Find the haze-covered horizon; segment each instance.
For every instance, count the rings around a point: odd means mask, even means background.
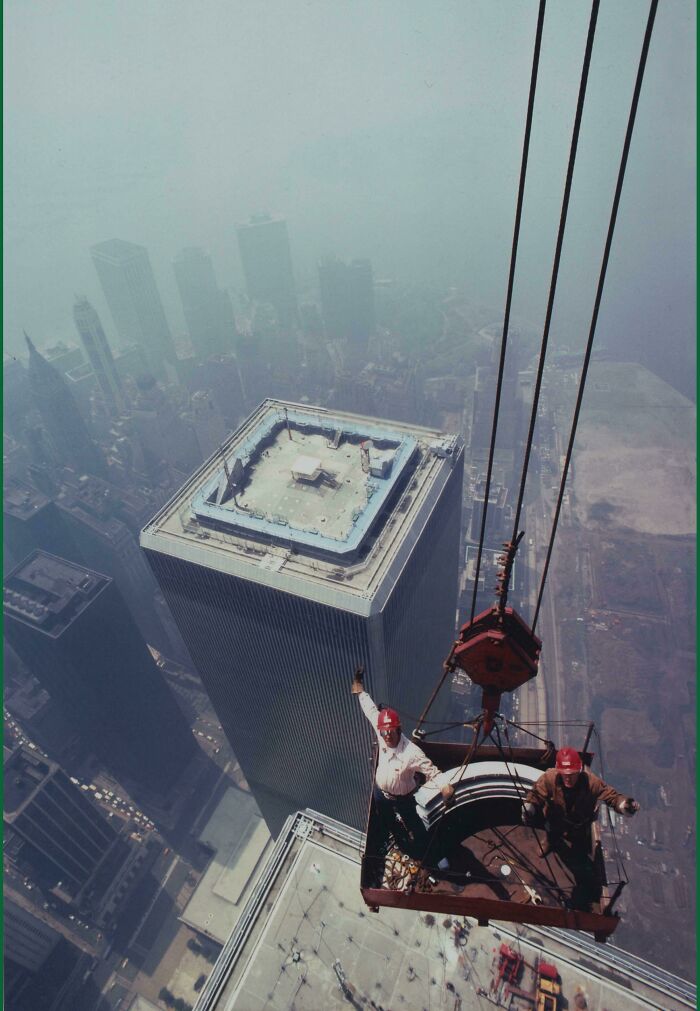
[[[298,288],[314,295],[317,259],[327,253],[372,259],[375,277],[458,289],[499,316],[503,308],[537,10],[531,3],[352,4],[110,3],[9,3],[5,9],[5,350],[24,354],[23,328],[42,345],[57,339],[76,341],[71,312],[74,292],[87,295],[101,314],[110,341],[117,336],[88,253],[90,245],[116,236],[147,246],[174,335],[185,329],[172,275],[172,257],[186,245],[209,248],[221,284],[239,292],[243,286],[234,226],[262,209],[287,219]],[[596,340],[654,365],[656,347],[662,375],[689,396],[695,393],[690,367],[694,345],[695,13],[692,3],[680,2],[659,6],[636,126]],[[553,338],[573,348],[586,338],[648,4],[601,4],[553,324]],[[566,1],[547,8],[513,316],[542,327],[588,19],[589,6]]]

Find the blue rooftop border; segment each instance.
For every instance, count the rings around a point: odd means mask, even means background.
[[[240,460],[244,470],[251,464],[265,439],[286,423],[302,432],[320,428],[331,439],[340,428],[343,435],[387,443],[397,448],[388,477],[367,476],[368,500],[359,515],[353,519],[351,528],[346,538],[336,538],[308,529],[299,529],[284,521],[258,517],[235,507],[227,508],[209,501],[216,493],[225,475],[223,460],[221,468],[194,496],[191,506],[198,520],[213,522],[218,526],[259,538],[270,538],[280,543],[306,546],[316,551],[343,556],[352,556],[359,549],[370,529],[405,470],[418,444],[417,438],[369,420],[358,422],[323,414],[288,407],[284,409],[271,409],[245,439],[228,447],[225,456],[227,468],[232,471],[235,460]]]

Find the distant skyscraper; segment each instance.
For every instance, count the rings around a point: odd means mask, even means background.
[[[3,362],[3,418],[5,433],[9,433],[16,437],[21,437],[24,432],[26,417],[32,407],[32,401],[27,370],[20,360],[9,358]]]
[[[229,429],[234,429],[245,413],[245,408],[241,373],[242,367],[237,355],[230,354],[223,356],[216,356],[199,363],[194,370],[189,385],[191,392],[202,390],[210,391]]]
[[[207,390],[198,390],[191,396],[189,410],[183,412],[182,417],[187,426],[191,438],[196,459],[200,462],[204,460],[220,446],[229,431],[217,406],[216,400],[211,391]]]
[[[126,409],[122,383],[116,368],[113,357],[98,314],[87,299],[77,297],[73,309],[74,319],[90,364],[110,413],[115,417]]]
[[[161,793],[171,789],[193,756],[195,747],[190,730],[112,580],[93,571],[42,552],[35,552],[6,578],[4,592],[5,627],[7,638],[22,660],[72,718],[84,741],[117,775],[126,775],[137,785]]]
[[[362,356],[366,351],[368,342],[375,329],[375,306],[372,268],[369,260],[355,260],[348,264],[336,258],[330,257],[321,261],[318,268],[323,317],[327,335],[331,339],[347,340],[350,351]]]
[[[70,480],[66,477],[55,497],[56,511],[77,549],[60,555],[79,564],[84,564],[113,578],[145,640],[167,653],[170,645],[169,639],[155,610],[154,603],[155,582],[140,550],[135,535],[124,520],[119,518],[114,503],[115,490],[107,483],[98,479]],[[59,549],[43,544],[37,545],[51,554],[59,554]]]
[[[19,747],[6,759],[4,767],[4,825],[20,837],[28,849],[27,858],[45,883],[58,883],[68,899],[75,899],[85,887],[100,863],[117,841],[119,835],[100,810],[72,783],[58,765],[27,749]]]
[[[191,247],[181,251],[173,262],[173,268],[193,349],[197,358],[206,359],[215,355],[229,354],[233,351],[236,332],[233,310],[229,294],[219,288],[210,255],[202,249]]]
[[[48,363],[36,349],[31,340],[25,335],[29,351],[29,383],[32,396],[53,446],[59,463],[74,467],[83,472],[99,475],[105,474],[105,464],[66,385],[65,379]]]
[[[35,488],[17,479],[11,479],[5,483],[3,495],[3,558],[7,571],[17,565],[29,554],[37,548],[77,561],[82,559],[75,542],[53,501]]]
[[[124,346],[135,342],[143,348],[152,371],[157,375],[162,375],[166,362],[174,363],[176,359],[175,349],[147,251],[143,246],[117,239],[113,239],[96,245],[91,248],[92,257],[118,333]]]
[[[240,253],[249,297],[255,301],[271,303],[276,311],[280,328],[284,331],[297,326],[298,314],[290,248],[286,221],[266,215],[258,215],[251,218],[249,223],[238,227],[237,231]]]
[[[3,525],[3,547],[6,555],[14,560],[12,568],[37,548],[77,560],[81,559],[76,545],[51,498],[22,481],[15,479],[6,481],[2,499]]]
[[[267,400],[223,446],[226,463],[216,457],[203,466],[142,532],[141,541],[226,734],[271,831],[276,835],[288,814],[305,805],[362,828],[366,816],[370,771],[365,720],[347,687],[356,663],[366,664],[368,687],[376,699],[399,708],[408,723],[420,712],[454,638],[463,462],[462,443],[437,431]]]

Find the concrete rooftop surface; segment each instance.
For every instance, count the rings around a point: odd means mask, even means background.
[[[251,794],[230,787],[225,793],[198,839],[215,852],[210,863],[180,918],[183,922],[223,945],[239,919],[263,857],[271,843],[270,834]]]
[[[584,994],[589,1008],[622,1010],[648,1008],[678,1009],[696,1006],[643,979],[653,967],[610,946],[597,945],[574,933],[520,927],[515,931],[496,924],[481,928],[471,919],[382,908],[377,915],[366,909],[359,886],[362,835],[308,810],[288,820],[238,926],[226,944],[194,1011],[345,1011],[349,1007],[398,1011],[490,1009],[495,1006],[493,982],[501,943],[506,943],[521,953],[530,968],[542,957],[555,965],[561,977],[563,998],[571,1009],[578,992]]]

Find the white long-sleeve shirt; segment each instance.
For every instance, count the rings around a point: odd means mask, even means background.
[[[379,753],[375,782],[381,791],[392,796],[403,796],[411,793],[417,788],[415,773],[422,773],[427,782],[440,775],[440,770],[433,764],[419,747],[402,734],[396,747],[390,748],[377,730],[377,719],[379,710],[367,692],[363,692],[358,695],[359,702],[363,712],[372,725],[378,739]]]

